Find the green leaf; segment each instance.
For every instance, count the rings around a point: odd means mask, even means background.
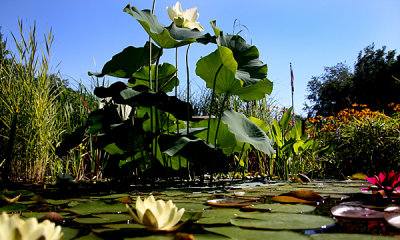
[[[214,81],[215,79],[215,93],[218,94],[224,93],[224,94],[233,92],[237,89],[241,88],[242,84],[239,80],[235,79],[235,75],[237,68],[237,63],[234,58],[232,52],[229,48],[223,47],[218,47],[218,49],[207,56],[202,58],[197,62],[196,67],[196,74],[202,78],[206,83],[206,87],[213,89]]]
[[[225,155],[229,156],[232,152],[232,151],[236,144],[236,139],[234,135],[228,130],[228,126],[222,122],[221,122],[219,127],[217,139],[216,144],[217,142],[216,147],[220,148],[224,153]],[[213,144],[215,143],[215,134],[218,122],[218,118],[211,118],[210,121],[210,126],[209,131],[210,133],[209,138],[209,142]],[[208,127],[208,118],[192,125],[195,127]],[[208,132],[205,131],[195,134],[195,136],[200,138],[206,141],[207,137],[207,133]]]
[[[206,44],[212,40],[210,34],[203,35],[198,29],[179,28],[173,23],[168,28],[164,25],[160,24],[156,16],[152,14],[150,10],[139,10],[135,7],[129,4],[124,8],[124,12],[126,12],[132,16],[141,24],[144,29],[148,34],[160,47],[165,48],[174,48],[186,45],[195,42]]]
[[[167,92],[171,92],[178,84],[179,86],[179,81],[176,76],[176,68],[172,65],[168,63],[163,63],[158,66],[158,87],[159,91]],[[145,66],[138,71],[134,73],[130,79],[129,78],[128,86],[133,87],[139,85],[144,85],[149,87],[149,66]],[[154,64],[151,68],[152,80],[153,81],[152,85],[153,89],[155,87],[156,67]]]
[[[128,87],[125,83],[121,82],[116,82],[107,88],[103,87],[99,87],[95,88],[94,93],[97,96],[101,98],[112,97],[113,102],[120,104],[127,104],[133,107],[141,106],[148,107],[157,105],[158,109],[168,112],[172,114],[179,119],[186,119],[188,115],[192,116],[193,109],[190,104],[183,101],[174,96],[169,96],[163,92],[155,92],[151,91],[147,86],[140,85],[133,87]]]
[[[239,214],[241,212],[237,209],[231,208],[217,208],[215,209],[207,210],[203,211],[203,214],[201,219],[196,223],[205,224],[226,224],[230,223],[230,219],[231,219],[235,218],[235,214]]]
[[[223,46],[229,48],[233,53],[234,58],[237,62],[238,66],[235,74],[235,78],[243,82],[242,88],[236,90],[233,94],[238,95],[242,100],[247,101],[258,100],[262,98],[267,94],[271,94],[273,86],[272,82],[266,78],[268,70],[267,65],[262,62],[259,58],[259,53],[257,47],[247,44],[245,40],[239,35],[226,35],[216,27],[216,21],[212,21],[211,25],[217,37],[216,41],[219,46]]]
[[[93,217],[83,218],[78,218],[74,219],[74,221],[79,223],[86,224],[101,224],[114,223],[126,221],[131,219],[133,218],[129,215],[125,214],[101,214],[97,215],[93,215]]]
[[[252,240],[257,239],[263,239],[284,240],[293,239],[300,240],[311,239],[303,234],[287,231],[265,231],[246,229],[241,229],[243,228],[228,226],[230,227],[208,227],[204,230],[214,233],[226,236],[232,239]]]
[[[279,124],[282,130],[286,130],[287,129],[289,125],[289,121],[291,120],[292,112],[292,108],[294,107],[290,107],[290,108],[286,110],[284,114],[282,116],[279,122]]]
[[[89,75],[93,75],[97,77],[102,77],[106,75],[121,78],[131,78],[132,74],[138,71],[144,66],[149,66],[149,43],[147,42],[144,47],[137,48],[130,46],[126,48],[121,52],[113,56],[111,60],[106,63],[103,68],[101,73],[93,73],[89,72]],[[152,45],[152,63],[154,63],[157,57],[162,54],[162,50],[153,44]]]
[[[253,213],[249,214],[239,214],[237,219],[232,219],[231,222],[233,225],[242,227],[251,228],[262,229],[285,230],[296,230],[315,229],[322,228],[335,223],[333,219],[329,217],[306,214],[275,213]]]
[[[69,209],[70,210],[74,211],[82,215],[92,214],[99,213],[107,213],[105,212],[111,213],[122,212],[126,212],[126,209],[124,204],[120,202],[113,202],[115,203],[108,204],[102,201],[87,201],[89,202],[81,203]]]
[[[374,240],[395,240],[399,238],[388,236],[384,236],[367,234],[363,234],[345,233],[325,233],[323,234],[317,234],[311,235],[311,239],[314,240],[349,240],[347,239],[356,240],[367,240],[365,239]]]
[[[313,206],[301,204],[287,204],[273,203],[271,204],[262,204],[251,206],[251,209],[256,210],[269,210],[272,212],[291,213],[300,213],[313,211],[316,208]]]
[[[222,120],[225,124],[227,124],[229,129],[235,136],[238,141],[248,143],[255,147],[257,149],[269,155],[274,154],[274,150],[271,145],[272,143],[264,131],[254,123],[247,118],[241,113],[238,113],[231,110],[226,110],[223,115]]]

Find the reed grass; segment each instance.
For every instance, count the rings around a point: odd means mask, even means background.
[[[54,38],[51,28],[45,35],[43,46],[39,47],[36,35],[36,26],[31,27],[28,33],[25,32],[22,21],[19,21],[19,36],[12,35],[17,54],[10,52],[1,63],[0,74],[0,109],[1,113],[0,124],[1,157],[4,162],[2,172],[2,181],[17,180],[33,181],[43,181],[47,166],[53,162],[55,158],[54,151],[57,137],[60,133],[60,128],[56,120],[57,112],[55,89],[57,88],[56,75],[50,73],[49,68],[50,51]]]

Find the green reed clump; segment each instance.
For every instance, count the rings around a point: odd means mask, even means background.
[[[60,133],[60,127],[56,118],[57,114],[56,95],[56,76],[49,73],[49,61],[50,51],[54,36],[51,30],[46,33],[44,40],[44,46],[39,47],[35,25],[30,29],[28,34],[24,33],[23,23],[19,20],[19,38],[13,35],[16,50],[16,54],[10,52],[2,58],[0,69],[0,112],[0,151],[2,166],[2,181],[14,180],[37,181],[42,181],[45,176],[47,166],[53,162],[55,158],[54,150],[57,139]]]

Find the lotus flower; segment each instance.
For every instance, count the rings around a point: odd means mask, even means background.
[[[56,225],[48,220],[38,223],[37,218],[30,218],[25,221],[21,219],[16,215],[9,217],[4,211],[0,217],[0,240],[14,240],[18,239],[23,240],[37,240],[41,239],[46,240],[60,240],[64,234],[61,231],[61,227]]]
[[[170,18],[175,24],[178,27],[193,29],[195,28],[199,30],[200,31],[204,31],[203,27],[201,26],[199,22],[196,22],[199,16],[199,14],[197,11],[197,7],[189,9],[183,11],[181,5],[178,0],[171,10],[171,8],[167,7],[168,14]]]
[[[361,189],[363,190],[368,190],[377,191],[383,195],[384,196],[389,196],[393,193],[396,193],[400,188],[400,173],[397,173],[393,171],[389,171],[391,172],[383,172],[379,173],[379,176],[367,177],[366,178],[367,181],[374,185],[366,188]]]
[[[140,196],[137,197],[136,206],[136,215],[132,210],[126,203],[127,212],[132,216],[133,220],[139,224],[144,225],[148,230],[155,231],[174,231],[182,225],[175,226],[181,218],[184,212],[184,208],[182,208],[178,211],[177,207],[173,204],[171,200],[166,202],[162,200],[155,200],[152,195],[143,201],[141,200]]]

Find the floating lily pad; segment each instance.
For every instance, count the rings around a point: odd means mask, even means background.
[[[382,212],[366,208],[358,207],[344,205],[340,205],[332,208],[331,211],[333,216],[341,218],[349,218],[367,220],[373,220],[380,219],[384,218],[384,212]]]
[[[103,196],[93,196],[89,198],[96,199],[115,199],[123,197],[129,196],[131,195],[124,193],[120,193],[122,194],[114,194]]]
[[[224,199],[216,199],[208,200],[207,202],[209,205],[221,207],[243,207],[251,204],[258,203],[254,198],[249,199],[241,198],[228,198]]]
[[[8,213],[24,211],[27,209],[26,205],[19,203],[11,203],[13,204],[8,204],[4,206],[0,207],[0,212],[4,212],[3,211]]]
[[[72,228],[66,227],[62,227],[63,237],[62,239],[65,240],[69,240],[74,238],[78,235],[79,231],[80,230]]]
[[[350,240],[348,239],[355,240],[390,240],[399,239],[397,238],[388,236],[384,236],[365,234],[360,234],[342,233],[329,233],[325,234],[319,234],[311,235],[311,239],[316,240]]]
[[[123,223],[119,224],[110,224],[102,225],[102,227],[109,228],[117,230],[124,229],[144,229],[145,227],[145,226],[138,224],[132,223],[130,224],[126,223]]]
[[[217,209],[207,210],[203,211],[203,215],[197,223],[204,224],[226,224],[230,223],[230,219],[236,218],[235,217],[235,215],[240,213],[241,212],[237,209],[227,208],[221,208]]]
[[[291,196],[274,196],[272,199],[273,201],[281,203],[290,203],[294,204],[295,203],[300,203],[313,204],[317,203],[316,201],[312,201],[306,200],[299,198]]]
[[[322,228],[335,223],[333,219],[328,217],[306,214],[300,214],[278,213],[247,213],[245,214],[237,214],[237,216],[241,218],[232,219],[231,222],[233,225],[242,227],[251,228],[262,229],[285,230],[296,230],[315,229]]]
[[[230,227],[208,227],[204,230],[214,233],[223,235],[229,237],[233,239],[251,240],[258,239],[266,239],[283,240],[294,239],[298,240],[311,239],[303,234],[287,231],[266,231],[246,229],[242,229],[238,227],[234,227],[228,226]]]
[[[187,211],[203,210],[204,209],[209,207],[203,204],[204,203],[188,202],[177,202],[173,201],[178,208],[178,209],[183,208]]]
[[[73,221],[84,224],[103,224],[120,222],[125,221],[132,219],[132,217],[126,214],[101,214],[97,215],[93,215],[93,217],[83,218],[77,218],[73,220]]]
[[[99,237],[93,233],[90,233],[90,234],[74,239],[77,240],[101,240],[103,239]]]
[[[242,209],[247,210],[266,210],[272,212],[291,213],[301,213],[313,211],[315,208],[314,206],[299,204],[291,205],[293,204],[284,204],[275,203],[271,204],[262,204],[251,206],[247,206],[242,208]]]
[[[92,214],[101,213],[126,212],[125,204],[124,204],[120,202],[116,202],[108,204],[102,201],[90,201],[88,202],[82,203],[75,206],[69,209],[70,210],[80,214],[81,215]]]
[[[70,202],[70,200],[59,200],[47,199],[47,201],[46,199],[47,203],[54,205],[61,205],[66,204]]]
[[[384,216],[385,220],[392,226],[396,228],[400,228],[400,213],[385,213]]]

